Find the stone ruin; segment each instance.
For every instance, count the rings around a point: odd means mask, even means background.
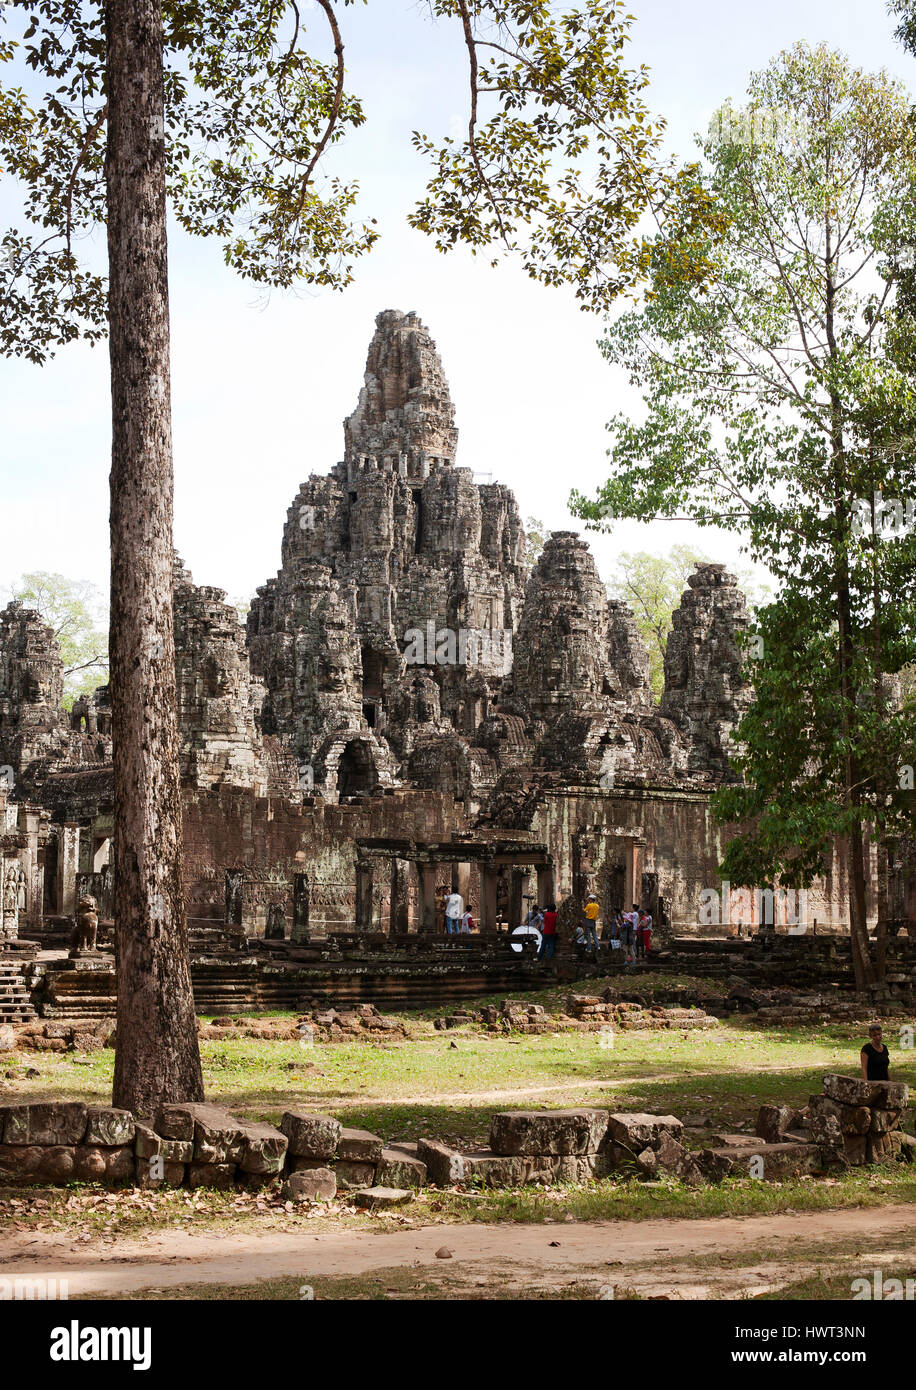
[[[501,1188],[671,1175],[692,1186],[733,1176],[769,1181],[827,1172],[853,1164],[913,1161],[916,1140],[899,1127],[908,1102],[907,1086],[829,1075],[804,1113],[769,1105],[760,1109],[756,1134],[719,1135],[711,1149],[676,1116],[589,1109],[496,1112],[491,1116],[488,1148],[459,1148],[429,1136],[414,1142],[388,1142],[367,1131],[345,1128],[337,1118],[304,1110],[287,1110],[278,1127],[234,1116],[222,1107],[203,1103],[163,1105],[155,1115],[139,1119],[124,1109],[59,1101],[0,1106],[0,1184],[63,1183],[74,1180],[154,1188],[163,1187],[272,1189],[285,1201],[333,1200],[339,1193],[356,1206],[383,1207],[409,1201],[412,1190],[430,1184],[444,1189],[473,1184]]]
[[[299,940],[353,927],[357,915],[354,840],[368,836],[421,841],[509,831],[547,845],[556,865],[556,901],[595,887],[607,907],[628,905],[630,894],[651,905],[658,928],[695,932],[700,891],[716,882],[723,834],[708,814],[709,795],[732,776],[727,754],[751,694],[742,671],[741,635],[747,624],[743,595],[723,565],[699,565],[674,616],[660,703],[650,688],[647,654],[627,605],[608,598],[587,543],[573,531],[553,531],[529,573],[521,517],[512,491],[459,465],[454,406],[434,342],[416,314],[387,311],[378,315],[356,408],[344,423],[344,458],[327,472],[303,481],[286,515],[278,574],[259,588],[243,628],[223,589],[197,585],[176,557],[174,585],[176,664],[185,821],[186,892],[193,936],[219,954],[221,929]],[[73,913],[79,892],[97,898],[105,936],[111,901],[111,733],[107,688],[63,711],[61,654],[39,614],[13,602],[0,615],[0,926],[9,943]],[[822,921],[843,920],[840,880],[834,873],[816,906]],[[386,890],[377,888],[358,919],[360,930],[383,918]],[[412,887],[403,929],[416,922],[417,891]],[[518,902],[519,887],[500,883],[500,902]]]

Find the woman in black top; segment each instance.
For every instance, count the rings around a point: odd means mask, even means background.
[[[861,1062],[862,1079],[872,1081],[887,1081],[889,1077],[889,1052],[882,1040],[882,1028],[875,1024],[869,1027],[869,1034],[870,1040],[861,1050],[860,1058]]]

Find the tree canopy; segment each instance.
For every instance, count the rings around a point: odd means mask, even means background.
[[[916,527],[906,521],[905,499],[916,498],[916,383],[913,378],[916,137],[907,93],[885,74],[867,74],[827,47],[798,44],[751,78],[743,120],[721,121],[703,142],[705,186],[726,213],[724,230],[657,243],[644,305],[616,320],[603,343],[608,360],[625,364],[644,395],[647,416],[640,424],[620,415],[611,420],[613,474],[593,501],[574,493],[572,508],[599,527],[606,516],[682,516],[735,531],[777,580],[777,598],[757,614],[756,702],[739,730],[745,784],[719,796],[720,814],[755,821],[755,826],[728,851],[723,869],[735,882],[765,882],[778,873],[804,880],[825,869],[832,843],[844,845],[850,872],[852,921],[857,949],[866,950],[864,834],[869,827],[878,839],[899,829],[906,816],[893,771],[911,742],[912,718],[884,681],[910,663],[916,650]],[[686,282],[680,269],[698,255],[708,269],[701,288]]]
[[[414,145],[433,167],[410,221],[445,252],[461,242],[496,259],[511,254],[537,281],[570,285],[584,308],[600,311],[639,283],[649,264],[654,234],[667,220],[695,228],[716,215],[692,168],[678,169],[660,152],[664,126],[644,104],[648,72],[624,63],[630,19],[619,0],[590,0],[560,13],[548,0],[429,0],[428,17],[452,23],[468,76],[467,128],[462,138],[414,135]],[[163,4],[166,180],[170,212],[188,234],[219,239],[225,262],[245,278],[266,286],[316,285],[341,290],[351,281],[356,260],[370,250],[380,234],[374,218],[357,215],[358,183],[340,179],[328,168],[334,146],[366,122],[361,99],[347,89],[343,30],[358,32],[359,0],[318,0],[309,7],[267,0],[168,0]],[[22,14],[19,31],[0,33],[0,64],[24,58],[30,86],[0,87],[0,170],[23,189],[21,218],[3,232],[0,248],[0,350],[39,362],[76,336],[94,341],[106,333],[107,277],[79,256],[81,244],[106,219],[105,168],[108,111],[103,4],[98,0],[9,0],[0,21]]]

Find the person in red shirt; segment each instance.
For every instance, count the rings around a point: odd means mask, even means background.
[[[641,914],[637,929],[637,955],[645,958],[649,956],[651,950],[652,918],[647,914]]]
[[[538,959],[553,959],[555,951],[556,937],[557,912],[555,903],[550,903],[545,909],[543,913],[542,939],[538,954]]]

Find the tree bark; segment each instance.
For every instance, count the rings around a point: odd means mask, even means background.
[[[117,1030],[113,1102],[140,1115],[152,1115],[160,1103],[204,1098],[190,972],[181,869],[181,814],[172,604],[173,508],[161,3],[156,0],[108,0],[106,7],[108,117],[107,178],[112,412],[111,527],[111,632],[110,665],[114,773]]]

